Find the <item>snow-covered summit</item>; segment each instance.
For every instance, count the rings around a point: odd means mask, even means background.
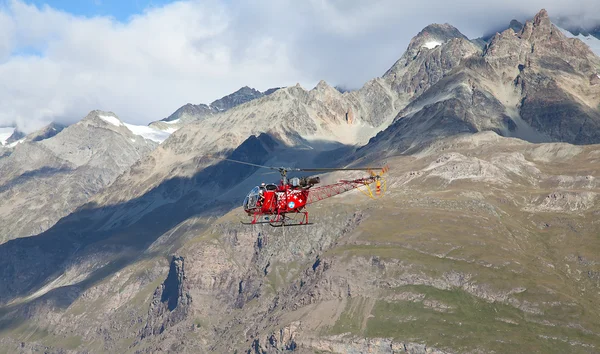
[[[128,132],[156,142],[161,143],[168,138],[168,136],[175,130],[160,130],[150,126],[130,124],[122,121],[117,115],[112,112],[108,112],[97,110],[93,110],[84,119],[79,122],[79,124],[99,126],[123,133]]]

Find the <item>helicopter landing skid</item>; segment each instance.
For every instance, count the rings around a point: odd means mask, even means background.
[[[245,225],[249,225],[266,224],[270,224],[272,223],[268,221],[254,222],[247,222],[241,221],[240,220],[241,224]]]
[[[308,212],[303,212],[297,213],[302,215],[301,219],[288,217],[284,214],[285,215],[280,215],[274,220],[272,220],[270,226],[275,227],[300,226],[311,225],[314,223],[309,223],[308,218]]]
[[[287,217],[283,214],[277,214],[279,215],[268,217],[270,216],[265,217],[260,220],[258,214],[256,214],[251,222],[239,221],[244,225],[268,224],[273,227],[299,226],[312,225],[315,223],[308,223],[308,212],[300,212],[303,216],[301,220],[299,220],[296,218],[291,218]]]
[[[251,223],[253,222],[249,222],[239,221],[244,225],[251,225],[268,224],[273,227],[280,227],[295,226],[299,226],[312,225],[315,223],[295,223],[275,222],[265,221],[257,222]]]
[[[312,225],[315,223],[280,223],[278,224],[270,223],[270,226],[275,227],[284,227],[299,226],[303,226]]]

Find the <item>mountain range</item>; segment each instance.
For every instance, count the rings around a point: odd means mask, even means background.
[[[186,104],[170,116],[142,127],[125,123],[112,112],[93,111],[77,123],[67,127],[55,125],[8,142],[15,128],[0,130],[0,250],[0,352],[234,352],[257,353],[300,352],[443,353],[466,352],[596,352],[600,350],[600,241],[600,204],[600,58],[577,35],[554,25],[545,9],[524,24],[513,20],[505,30],[487,38],[469,39],[451,24],[429,24],[411,40],[405,52],[387,71],[355,91],[336,88],[321,80],[312,90],[297,85],[261,91],[246,87],[209,105]],[[310,207],[314,225],[292,228],[242,225],[241,201],[252,186],[278,175],[264,175],[264,169],[222,161],[221,156],[261,165],[299,167],[390,165],[384,197],[373,201],[357,191],[324,200]],[[337,172],[320,175],[323,184],[363,174],[359,172]]]
[[[149,123],[149,126],[160,130],[171,132],[190,122],[202,120],[208,117],[227,110],[236,106],[261,97],[266,96],[274,92],[280,88],[274,88],[261,92],[247,86],[245,86],[237,91],[220,99],[213,101],[210,105],[202,104],[196,105],[189,103],[181,107],[168,117],[158,121]]]

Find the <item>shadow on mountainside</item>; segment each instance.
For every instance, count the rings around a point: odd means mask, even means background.
[[[225,161],[221,161],[199,171],[191,178],[176,177],[166,180],[143,195],[120,204],[105,206],[88,203],[62,219],[49,229],[39,235],[12,240],[0,245],[0,330],[12,328],[32,315],[39,306],[66,309],[86,290],[140,259],[156,257],[157,253],[149,248],[158,238],[189,218],[199,217],[220,216],[240,205],[245,195],[232,195],[233,199],[217,201],[222,191],[238,190],[240,181],[246,180],[246,184],[259,181],[248,180],[259,168]],[[337,158],[342,156],[343,147],[330,151],[298,151],[284,147],[266,133],[257,137],[251,136],[230,154],[229,158],[262,165],[279,152],[286,156],[298,156],[311,153],[315,161],[323,162],[330,152]],[[75,269],[78,274],[88,274],[85,279],[74,283],[68,279],[63,279],[66,271]],[[264,176],[258,172],[254,177],[269,181],[279,179],[278,175]],[[334,166],[331,158],[329,166]],[[46,292],[45,288],[53,289]]]
[[[8,191],[17,186],[27,183],[35,178],[46,177],[53,176],[61,174],[66,174],[72,171],[72,169],[64,167],[59,168],[51,167],[43,167],[38,169],[34,170],[27,171],[3,183],[0,183],[0,193]]]

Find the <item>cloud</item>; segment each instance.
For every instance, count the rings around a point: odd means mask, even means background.
[[[142,124],[165,117],[185,103],[208,103],[245,85],[265,90],[271,87],[292,85],[298,82],[309,89],[321,79],[354,88],[383,73],[401,56],[411,38],[429,23],[450,23],[472,38],[506,26],[513,17],[523,21],[530,18],[543,7],[553,16],[576,16],[583,23],[599,23],[600,2],[588,0],[573,2],[533,0],[524,4],[518,0],[450,3],[438,0],[426,3],[385,0],[362,1],[356,0],[258,0],[251,2],[216,0],[175,2],[159,7],[152,7],[122,23],[110,17],[83,17],[56,10],[49,6],[36,7],[20,0],[0,1],[0,125],[15,124],[25,131],[32,131],[53,120],[70,123],[80,119],[93,109],[111,110],[128,122]]]
[[[9,38],[0,37],[1,49],[12,45],[10,57],[4,56],[0,66],[0,125],[15,123],[25,131],[31,131],[52,120],[72,122],[80,119],[93,109],[112,110],[127,122],[146,123],[166,116],[185,103],[209,102],[246,84],[267,88],[271,86],[293,84],[300,75],[286,59],[286,43],[275,41],[267,34],[241,40],[232,25],[232,14],[224,5],[216,2],[177,2],[161,8],[153,8],[123,24],[107,17],[86,18],[73,16],[47,7],[40,8],[13,0],[0,16],[12,18],[15,29]],[[41,55],[22,55],[23,50],[41,53]]]
[[[0,63],[4,60],[10,55],[11,49],[13,45],[14,27],[14,23],[11,17],[4,13],[0,11]]]

